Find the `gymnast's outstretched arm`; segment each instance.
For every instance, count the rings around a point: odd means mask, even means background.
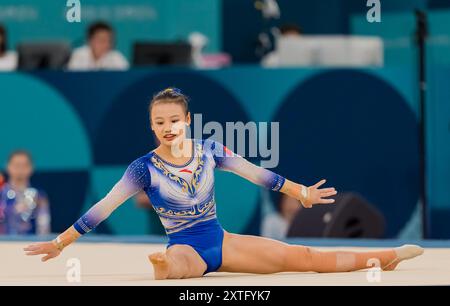
[[[51,242],[45,242],[32,244],[23,249],[27,255],[36,255],[45,254],[41,261],[46,261],[59,255],[64,248],[75,241],[81,236],[89,232],[108,217],[116,209],[128,199],[150,184],[150,174],[145,164],[140,158],[129,165],[122,177],[112,188],[106,196],[94,205],[80,218],[70,227]]]
[[[334,199],[326,198],[334,195],[337,193],[334,187],[320,189],[318,188],[326,182],[324,179],[309,187],[291,181],[269,170],[256,165],[248,161],[239,155],[231,151],[219,142],[209,141],[208,145],[210,146],[217,168],[226,171],[230,171],[256,184],[272,190],[281,192],[300,201],[305,208],[309,208],[316,204],[329,204],[334,203]]]

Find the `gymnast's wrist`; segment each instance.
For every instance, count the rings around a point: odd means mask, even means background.
[[[81,235],[72,227],[70,227],[70,228],[61,234],[56,237],[52,242],[58,249],[60,251],[61,251],[66,247],[78,239]]]
[[[308,187],[304,186],[305,185],[300,185],[300,193],[299,200],[302,205],[305,206],[309,197],[309,191]]]
[[[63,251],[63,250],[67,245],[66,246],[59,235],[57,238],[56,236],[56,238],[52,240],[53,245],[61,252]]]

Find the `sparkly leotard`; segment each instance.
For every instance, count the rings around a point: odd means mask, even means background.
[[[192,157],[185,165],[174,165],[164,160],[153,151],[133,161],[128,167],[123,176],[105,197],[96,204],[74,224],[75,229],[81,234],[89,232],[110,215],[112,211],[129,198],[141,190],[145,191],[149,198],[164,227],[169,239],[168,247],[177,244],[186,244],[192,246],[204,260],[207,266],[205,273],[216,271],[222,264],[222,252],[223,230],[216,217],[216,205],[214,197],[214,168],[234,172],[254,183],[275,191],[280,190],[286,180],[281,176],[251,163],[228,149],[220,143],[212,140],[192,140]]]

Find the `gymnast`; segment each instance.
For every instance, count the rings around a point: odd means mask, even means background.
[[[64,249],[83,235],[94,229],[97,225],[108,217],[117,207],[142,190],[146,193],[159,217],[168,237],[168,244],[164,252],[151,253],[148,257],[153,266],[155,279],[175,279],[200,277],[211,272],[236,272],[264,274],[282,272],[347,272],[370,268],[368,261],[375,259],[379,261],[381,269],[385,271],[394,270],[401,261],[415,257],[424,253],[420,246],[410,245],[377,251],[363,252],[339,251],[320,251],[310,247],[290,244],[271,239],[255,236],[230,233],[222,228],[216,216],[216,205],[214,197],[214,169],[229,171],[265,188],[285,194],[298,200],[306,209],[318,204],[332,204],[337,191],[333,188],[319,188],[324,184],[325,180],[308,187],[291,181],[271,171],[255,165],[230,150],[220,143],[212,140],[188,139],[182,129],[177,130],[173,127],[180,124],[190,125],[191,118],[188,108],[188,97],[176,88],[168,88],[154,95],[149,105],[150,127],[161,144],[157,148],[132,162],[123,175],[106,196],[93,206],[69,228],[52,241],[32,244],[24,248],[26,255],[43,255],[42,262],[57,257]]]

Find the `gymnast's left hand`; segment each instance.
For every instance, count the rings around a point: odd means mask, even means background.
[[[61,252],[56,245],[52,242],[38,242],[40,243],[35,243],[28,246],[23,249],[26,253],[26,255],[30,256],[35,255],[46,255],[40,259],[42,260],[40,261],[44,262],[55,257],[59,256]]]
[[[323,179],[316,184],[306,188],[305,192],[301,192],[300,201],[302,205],[306,208],[310,208],[314,205],[319,204],[331,204],[335,202],[335,199],[327,198],[338,194],[334,187],[325,188],[319,189],[319,187],[323,185],[327,180]],[[303,185],[302,188],[305,188]]]

